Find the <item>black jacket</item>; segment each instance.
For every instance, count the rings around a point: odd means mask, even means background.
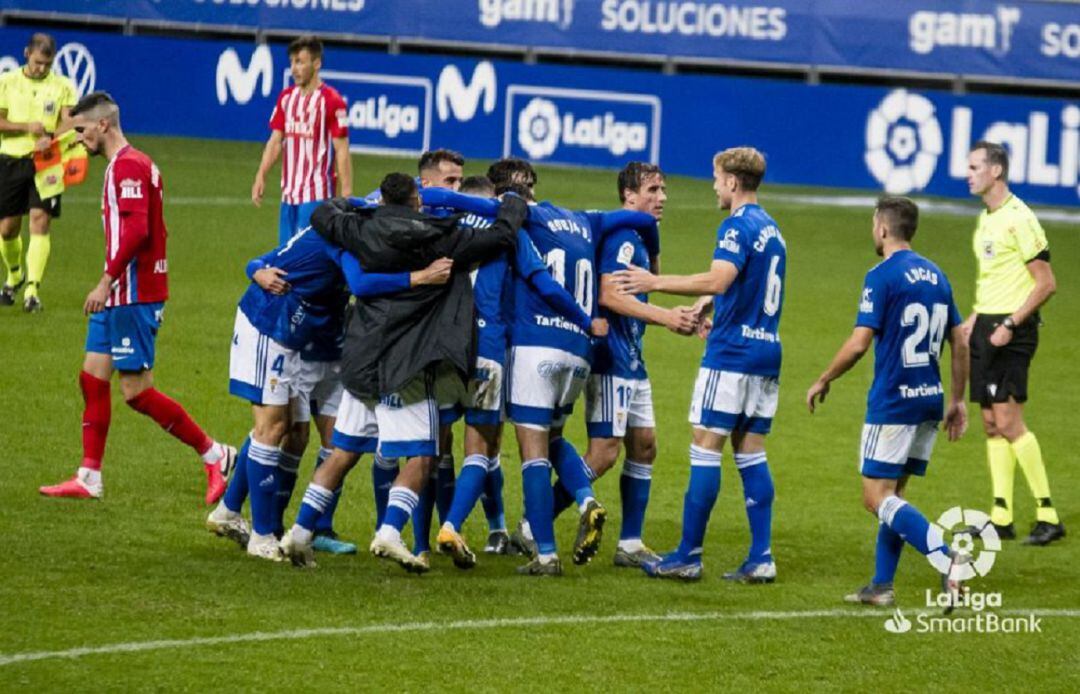
[[[454,260],[454,271],[448,284],[418,286],[390,296],[358,298],[348,321],[342,359],[343,386],[357,398],[374,399],[400,390],[414,375],[445,359],[466,379],[474,361],[473,295],[468,273],[472,266],[515,248],[516,233],[529,212],[523,200],[511,196],[502,204],[495,224],[482,230],[457,225],[458,217],[438,218],[405,207],[388,205],[375,208],[354,208],[344,199],[333,199],[319,206],[310,217],[313,228],[330,242],[353,253],[367,272],[396,272],[421,270],[442,256]]]

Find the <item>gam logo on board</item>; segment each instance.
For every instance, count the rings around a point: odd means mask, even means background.
[[[511,85],[507,91],[503,156],[516,156],[539,161],[594,166],[620,166],[631,159],[659,163],[661,102],[658,96],[599,91]]]
[[[430,144],[433,108],[433,85],[430,78],[336,71],[323,71],[322,76],[340,92],[347,104],[350,150],[377,153],[418,154],[428,149]]]

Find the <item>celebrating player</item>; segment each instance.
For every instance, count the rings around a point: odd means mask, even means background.
[[[970,193],[981,197],[986,207],[979,215],[973,244],[978,266],[974,311],[964,324],[971,351],[971,400],[980,404],[985,434],[994,500],[991,518],[1000,537],[1013,540],[1013,486],[1016,463],[1021,467],[1036,502],[1036,522],[1024,544],[1045,545],[1065,536],[1065,529],[1052,502],[1047,474],[1038,440],[1026,426],[1022,410],[1028,396],[1028,370],[1038,344],[1039,310],[1057,290],[1045,233],[1032,211],[1008,189],[1008,152],[999,144],[982,141],[975,143],[968,160],[968,180]]]
[[[48,150],[55,136],[68,129],[71,108],[76,103],[76,91],[69,80],[51,69],[56,53],[56,41],[48,34],[34,33],[24,52],[27,63],[19,69],[11,70],[0,76],[0,251],[8,274],[0,292],[0,306],[15,304],[16,291],[25,284],[23,311],[32,313],[43,309],[38,293],[51,247],[49,233],[50,221],[61,214],[62,180],[37,180],[34,156]],[[22,264],[21,217],[29,213],[29,245],[27,249],[25,271]]]
[[[910,248],[918,223],[918,208],[909,198],[881,197],[875,209],[872,228],[875,251],[885,259],[866,274],[855,329],[825,371],[809,389],[805,399],[812,414],[817,403],[823,403],[833,381],[855,366],[876,338],[874,380],[869,392],[862,444],[863,505],[880,520],[876,549],[875,573],[871,582],[844,600],[880,606],[894,604],[893,580],[905,540],[928,558],[948,579],[954,558],[945,544],[940,528],[931,525],[922,513],[902,498],[910,476],[924,476],[944,409],[944,391],[938,367],[943,343],[947,338],[953,350],[951,396],[943,424],[951,442],[959,438],[967,427],[964,397],[968,374],[968,354],[948,277],[934,264]],[[954,582],[948,589],[955,592],[960,586]]]
[[[732,211],[719,228],[711,268],[707,272],[685,276],[654,275],[641,268],[618,271],[613,278],[623,293],[636,294],[652,291],[703,296],[696,305],[702,313],[715,302],[715,312],[693,394],[690,415],[693,432],[690,481],[684,500],[682,539],[677,549],[657,562],[645,563],[642,568],[652,577],[698,580],[702,573],[702,549],[707,523],[719,492],[723,445],[731,437],[736,466],[741,476],[752,541],[747,558],[737,570],[724,574],[725,579],[756,583],[774,582],[776,569],[771,550],[771,527],[774,490],[766,459],[765,442],[777,405],[781,350],[779,331],[786,263],[786,244],[775,222],[757,202],[757,190],[765,172],[764,155],[749,146],[721,151],[714,156],[714,189],[721,209]]]
[[[648,304],[647,295],[632,296],[618,292],[612,274],[632,266],[657,271],[658,257],[650,257],[637,231],[626,227],[606,236],[598,249],[598,270],[600,274],[599,302],[610,329],[607,337],[596,342],[591,372],[586,390],[586,417],[589,445],[585,458],[593,475],[598,478],[613,467],[619,454],[620,443],[625,442],[626,456],[620,482],[620,493],[623,511],[621,532],[614,559],[615,566],[634,567],[660,558],[640,540],[651,485],[652,465],[656,455],[656,438],[651,386],[643,360],[642,341],[646,324],[662,325],[679,334],[693,334],[697,316],[691,307],[668,309]],[[661,220],[667,196],[664,175],[657,165],[631,161],[618,175],[618,192],[624,209],[646,212]],[[574,500],[560,484],[555,489],[557,514]]]
[[[159,170],[149,157],[131,146],[121,130],[118,105],[106,92],[93,92],[79,101],[72,111],[74,129],[90,153],[107,157],[102,206],[106,246],[105,271],[84,302],[84,312],[90,316],[85,355],[80,383],[85,403],[83,418],[83,458],[75,477],[58,485],[39,488],[44,496],[75,498],[101,498],[103,491],[101,467],[111,416],[110,382],[113,371],[118,371],[121,390],[129,407],[149,417],[201,456],[207,477],[206,504],[215,503],[223,493],[236,451],[213,440],[195,423],[181,405],[154,388],[153,373],[156,340],[167,297],[166,229],[162,212],[163,184]]]
[[[352,171],[349,153],[347,105],[338,92],[321,80],[319,73],[322,66],[323,44],[316,36],[304,35],[292,40],[288,49],[293,85],[285,88],[279,96],[270,120],[271,135],[266,144],[251,190],[251,200],[259,207],[264,196],[266,174],[283,155],[279,228],[279,244],[284,244],[298,231],[308,226],[311,213],[324,199],[349,195],[352,187]]]

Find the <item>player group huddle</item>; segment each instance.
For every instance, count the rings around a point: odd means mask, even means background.
[[[358,548],[338,537],[332,521],[346,475],[370,454],[376,530],[369,551],[416,574],[429,571],[433,515],[439,519],[435,546],[463,570],[475,566],[478,557],[461,533],[464,522],[479,502],[488,521],[487,554],[525,554],[521,575],[562,575],[554,530],[555,517],[573,508],[579,516],[572,561],[586,565],[599,551],[608,513],[594,492],[593,482],[614,467],[624,448],[619,490],[623,516],[613,562],[661,578],[699,580],[707,524],[719,492],[722,452],[729,439],[742,485],[751,540],[745,561],[723,578],[748,583],[770,583],[778,575],[771,545],[773,483],[764,446],[778,403],[787,247],[779,226],[757,202],[766,158],[752,146],[726,149],[713,156],[714,189],[719,208],[730,211],[717,230],[711,265],[697,275],[661,275],[659,226],[667,199],[664,174],[656,165],[632,161],[618,174],[616,188],[623,207],[609,211],[576,211],[536,199],[537,176],[530,163],[513,157],[494,162],[483,176],[463,177],[464,158],[447,149],[424,152],[416,176],[391,172],[367,198],[345,198],[352,182],[339,95],[316,78],[321,46],[296,41],[290,49],[295,83],[279,99],[251,199],[261,202],[266,172],[284,151],[279,246],[246,264],[251,283],[238,302],[231,344],[229,391],[252,405],[253,427],[238,453],[208,436],[179,405],[153,387],[154,344],[168,292],[161,174],[122,134],[117,104],[103,91],[87,95],[72,111],[75,130],[89,151],[109,158],[103,198],[107,268],[84,305],[91,318],[81,383],[84,397],[83,461],[75,478],[40,490],[48,496],[90,498],[102,496],[101,463],[110,419],[109,378],[117,370],[126,402],[201,454],[207,473],[208,530],[239,543],[252,556],[314,568],[316,551],[352,554]],[[855,331],[806,396],[811,411],[876,340],[875,377],[868,399],[861,454],[865,506],[881,520],[873,581],[847,599],[868,604],[892,604],[892,583],[902,545],[911,544],[943,572],[947,590],[957,593],[969,556],[946,545],[940,531],[902,497],[908,477],[924,475],[939,425],[955,440],[967,427],[968,338],[945,273],[911,248],[919,209],[907,198],[883,197],[875,207],[872,230],[875,249],[885,259],[866,274]],[[658,435],[642,337],[648,323],[706,340],[688,415],[693,434],[681,540],[673,551],[658,555],[642,541]],[[502,435],[506,421],[512,425],[522,463],[523,518],[510,533],[503,502]],[[313,421],[320,441],[316,465],[290,528],[285,521]],[[581,397],[589,439],[583,456],[562,430]],[[954,349],[948,408],[938,365],[945,340]],[[667,309],[647,302],[652,291],[694,298],[691,304]],[[464,461],[455,475],[452,425],[464,418]],[[294,119],[318,119],[323,129],[288,127]],[[407,547],[401,534],[411,522],[414,546]],[[314,132],[315,143],[283,137]]]

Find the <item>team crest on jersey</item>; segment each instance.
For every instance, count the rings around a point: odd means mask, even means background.
[[[56,114],[57,109],[57,105],[56,101],[51,100],[44,102],[43,107],[43,111],[46,116],[52,116]]]
[[[634,251],[633,243],[628,242],[624,242],[619,249],[617,257],[617,263],[624,265],[629,265],[633,257]]]
[[[868,287],[863,289],[859,310],[862,313],[874,313],[874,305],[872,299],[872,288]]]
[[[740,253],[740,246],[738,242],[738,231],[735,229],[730,229],[725,232],[724,238],[719,242],[718,246],[723,250],[736,254]]]
[[[123,179],[120,183],[120,199],[143,199],[142,181],[133,179]]]
[[[982,252],[985,259],[991,259],[995,257],[994,245],[992,240],[988,239],[983,242]]]

